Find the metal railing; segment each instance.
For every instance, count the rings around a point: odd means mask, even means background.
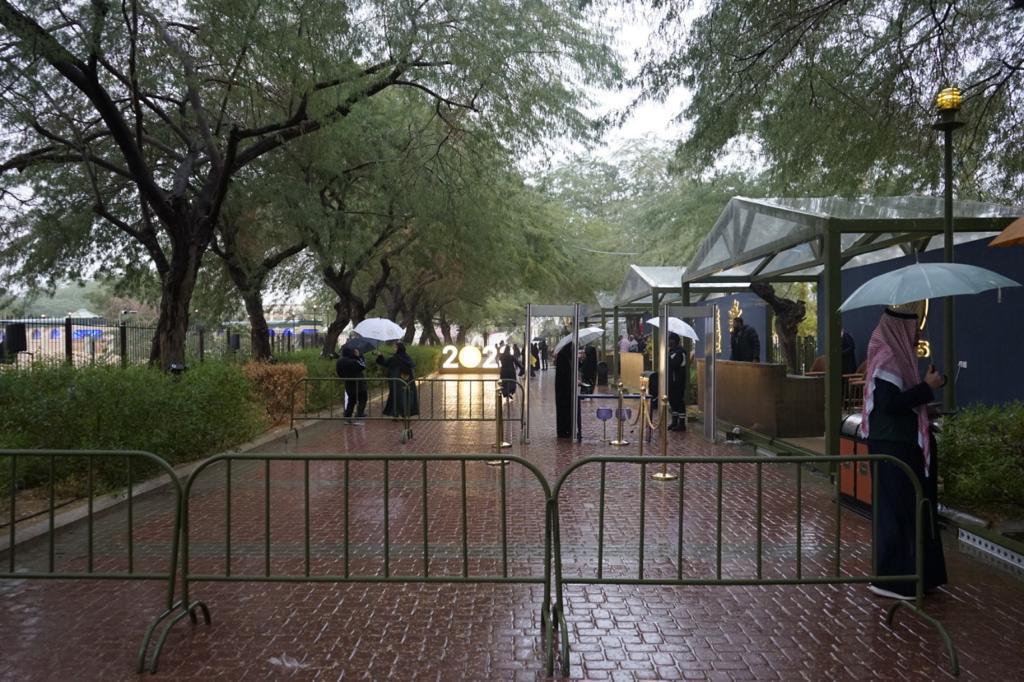
[[[0,556],[7,555],[0,565],[0,579],[82,579],[167,581],[167,592],[164,611],[155,617],[147,629],[137,655],[137,672],[142,672],[146,653],[157,625],[181,606],[174,601],[182,508],[182,486],[168,462],[151,453],[140,451],[81,450],[0,450],[0,468],[6,481],[7,505],[6,542],[0,545]],[[153,469],[164,476],[174,498],[169,525],[170,547],[166,572],[138,570],[143,562],[137,561],[135,510],[137,496],[134,490],[137,472],[146,468]],[[58,502],[57,486],[59,470],[63,471],[76,460],[84,460],[85,477],[84,512],[86,555],[79,570],[57,570],[57,539],[58,509],[68,505]],[[125,549],[123,570],[116,570],[110,557],[102,556],[102,570],[98,568],[95,547],[95,525],[98,512],[115,504],[125,505]],[[42,465],[26,467],[34,478],[44,477],[46,481],[38,487],[45,491],[47,505],[34,513],[18,516],[19,481],[26,477],[26,471],[19,468],[19,461],[36,462],[42,460]],[[111,460],[123,460],[126,487],[115,494],[98,495],[96,478],[97,462],[108,464]],[[33,563],[40,563],[38,548],[45,541],[44,567],[27,567],[18,562],[19,551]],[[75,511],[63,511],[61,515],[80,515]],[[45,516],[45,521],[34,520]],[[103,471],[110,473],[108,465]]]
[[[900,606],[911,610],[933,626],[945,642],[953,674],[959,671],[956,649],[944,627],[924,610],[924,523],[931,507],[910,467],[888,455],[852,455],[847,460],[895,466],[907,475],[915,491],[915,569],[912,574],[879,576],[860,569],[864,559],[843,560],[839,477],[834,477],[830,499],[812,498],[813,551],[805,568],[804,465],[834,462],[833,457],[590,457],[572,462],[552,487],[537,465],[519,457],[498,455],[503,462],[526,469],[525,483],[509,474],[510,466],[469,469],[472,464],[494,462],[495,454],[222,454],[199,463],[183,486],[169,465],[154,454],[136,451],[0,450],[0,480],[9,500],[6,547],[0,542],[0,578],[166,580],[166,606],[147,628],[136,660],[140,673],[158,625],[164,623],[150,657],[149,669],[156,673],[161,651],[173,627],[186,617],[197,624],[199,612],[210,623],[208,605],[189,596],[194,582],[351,582],[543,584],[541,623],[548,675],[554,671],[556,629],[559,633],[563,675],[570,671],[565,588],[570,585],[675,585],[679,586],[802,585],[914,582],[915,601],[896,601],[885,614],[889,626]],[[168,571],[142,571],[135,555],[137,491],[134,482],[146,464],[165,476],[175,500],[167,525],[171,535]],[[57,473],[61,460],[84,460],[86,557],[80,570],[56,570]],[[565,571],[560,510],[586,469],[600,468],[597,480],[582,480],[582,496],[598,496],[594,506],[573,498],[573,514],[592,507],[598,515],[595,571]],[[614,500],[631,499],[621,488],[635,481],[638,488],[636,521],[616,508],[613,518],[636,526],[618,538],[636,539],[636,575],[606,574],[607,497],[611,481]],[[94,555],[94,521],[98,508],[125,504],[127,571],[112,570],[106,555],[98,568]],[[519,494],[510,501],[508,488],[530,486],[536,481],[544,516],[543,557],[538,543],[516,544],[510,562],[509,519],[522,517],[529,505]],[[787,515],[794,500],[795,552],[766,537],[765,492],[782,496]],[[18,518],[18,486],[29,468],[49,496],[34,538],[24,514]],[[126,491],[99,504],[94,473],[99,462],[124,459]],[[657,468],[660,522],[651,526],[660,539],[648,560],[648,468]],[[369,499],[382,506],[380,526],[350,517],[353,497],[362,511]],[[302,521],[302,539],[273,532],[275,518],[289,519],[297,511]],[[738,485],[753,496],[750,504],[726,517],[727,493],[735,499]],[[737,568],[744,544],[727,545],[723,538],[746,538],[754,549],[744,570]],[[470,533],[470,518],[481,528],[498,528],[499,542]],[[834,504],[834,525],[830,546],[821,516]],[[35,563],[45,563],[45,570],[19,564],[17,556],[34,550]],[[202,525],[223,509],[223,524],[212,533]],[[179,548],[181,556],[181,598],[174,600]],[[409,538],[409,524],[422,527],[421,543]],[[434,490],[455,485],[458,505],[448,504],[452,494]],[[457,540],[432,535],[457,526]],[[477,493],[481,482],[496,488],[495,496]],[[42,466],[20,468],[20,460],[42,460]],[[301,494],[279,495],[280,487],[301,488]],[[766,468],[774,474],[792,472],[791,478],[765,478]],[[614,548],[616,566],[623,566],[621,544]],[[459,571],[435,570],[432,561]],[[329,528],[330,540],[313,536]],[[392,526],[398,527],[399,543],[392,540]],[[249,520],[262,519],[262,532]],[[796,491],[787,494],[790,479]]]
[[[826,456],[774,458],[757,457],[656,457],[618,456],[590,457],[575,461],[563,472],[553,488],[554,573],[556,584],[552,620],[560,630],[562,674],[569,674],[569,652],[568,629],[565,617],[565,585],[664,585],[687,586],[788,585],[914,582],[916,596],[913,602],[897,600],[887,610],[886,623],[891,625],[896,610],[901,607],[909,608],[937,629],[946,646],[953,674],[959,671],[957,655],[952,641],[942,624],[923,610],[924,580],[923,522],[930,509],[919,482],[910,467],[896,458],[886,455],[853,455],[847,459],[870,462],[873,466],[883,462],[896,466],[907,475],[915,489],[915,572],[908,575],[843,574],[839,477],[834,477],[835,528],[831,547],[832,571],[824,575],[806,575],[803,563],[803,464],[833,463],[835,458]],[[559,518],[559,496],[575,472],[587,466],[599,466],[597,567],[592,575],[569,575],[562,569],[563,548]],[[605,575],[604,564],[606,516],[606,497],[609,465],[634,465],[639,468],[637,483],[639,500],[637,572],[635,577]],[[794,575],[789,577],[767,576],[764,569],[764,471],[766,467],[791,467],[795,478],[795,519],[796,535]],[[726,467],[752,467],[756,499],[753,523],[746,521],[745,531],[755,537],[755,570],[751,577],[731,577],[723,574],[723,535],[724,471]],[[684,522],[686,503],[685,486],[687,466],[709,466],[714,468],[713,501],[715,511],[714,536],[707,539],[714,544],[713,575],[690,575],[684,566]],[[661,468],[660,481],[674,480],[677,492],[675,555],[667,561],[675,566],[674,576],[660,571],[650,572],[645,564],[647,486],[648,468]],[[678,466],[678,475],[666,474],[668,465]],[[872,566],[876,566],[875,547],[872,542]],[[730,538],[737,535],[737,528],[730,527]],[[585,490],[593,490],[592,483]]]
[[[297,434],[294,422],[305,420],[338,420],[349,419],[345,415],[345,382],[365,386],[368,397],[365,414],[360,418],[370,420],[399,420],[403,422],[401,442],[405,442],[412,437],[412,423],[417,422],[497,422],[498,416],[496,388],[502,385],[501,379],[447,377],[419,379],[409,382],[400,379],[373,377],[346,379],[330,377],[307,377],[295,382],[291,392],[290,429]],[[521,382],[515,381],[516,390],[505,402],[503,418],[505,423],[519,422],[521,440],[525,434],[524,388]],[[387,410],[390,401],[397,409]]]
[[[510,568],[508,533],[508,467],[479,469],[485,480],[498,487],[500,559],[491,544],[474,553],[469,538],[470,501],[493,501],[493,497],[469,494],[467,466],[493,459],[494,455],[355,454],[347,455],[319,454],[291,455],[269,454],[234,454],[214,456],[198,466],[184,483],[182,501],[182,604],[191,605],[172,618],[156,643],[150,670],[156,671],[159,656],[170,629],[199,605],[208,616],[205,603],[189,601],[193,582],[263,582],[484,583],[543,584],[544,598],[541,610],[542,631],[548,654],[547,671],[553,671],[553,626],[550,618],[552,532],[550,508],[551,492],[546,478],[534,464],[515,456],[504,456],[505,462],[522,467],[538,483],[544,504],[543,557],[535,557],[534,565],[544,563],[541,574],[516,575]],[[301,560],[292,562],[293,572],[275,572],[272,557],[272,521],[275,505],[295,503],[294,496],[286,500],[271,494],[275,484],[294,485],[296,475],[302,478],[301,508],[303,524]],[[190,510],[195,503],[194,494],[205,479],[216,477],[217,465],[223,465],[223,483],[214,482],[224,493],[223,551],[196,560],[193,554]],[[436,471],[446,465],[458,465],[460,539],[454,551],[451,546],[432,542],[429,506],[432,468]],[[341,489],[331,500],[325,515],[342,512],[340,547],[310,542],[313,525],[310,464],[340,468]],[[348,514],[353,491],[365,491],[369,485],[366,463],[381,463],[379,488],[382,493],[382,536],[378,561],[368,566],[368,539],[353,533],[366,527],[365,517],[356,524]],[[262,506],[263,536],[244,538],[245,546],[261,545],[261,556],[234,552],[232,533],[233,514],[244,515],[231,506],[237,486],[232,480],[244,476],[247,465],[251,474],[248,500]],[[392,514],[418,515],[422,528],[422,553],[410,551],[411,538],[401,540],[405,557],[393,558],[391,534]],[[400,512],[391,510],[390,495],[398,487],[407,494],[410,487],[418,487],[421,499],[419,509],[402,504]],[[445,551],[461,566],[458,574],[432,572],[431,552]],[[314,548],[322,549],[327,564],[341,557],[341,572],[317,572]],[[395,572],[396,561],[408,566],[418,563],[419,571]],[[471,558],[481,567],[491,566],[494,572],[471,571]],[[206,548],[215,545],[208,536],[200,534],[199,546]],[[290,556],[295,557],[294,538],[284,538]],[[451,470],[440,472],[444,482],[450,481]],[[434,514],[457,513],[445,506]],[[323,502],[322,491],[314,491],[319,501]],[[283,477],[274,476],[284,468]]]

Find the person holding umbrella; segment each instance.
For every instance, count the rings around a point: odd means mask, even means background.
[[[501,392],[503,398],[508,399],[515,394],[517,386],[516,378],[519,367],[518,359],[513,353],[511,346],[505,345],[503,353],[499,356],[500,368],[499,377],[501,381]]]
[[[926,406],[933,400],[933,392],[945,385],[946,380],[932,365],[921,380],[916,353],[918,330],[915,303],[886,307],[868,345],[861,435],[866,439],[870,453],[891,455],[908,465],[920,482],[930,513],[925,514],[924,543],[924,589],[930,590],[946,583],[947,576],[937,521],[937,455]],[[876,575],[908,575],[916,573],[915,500],[913,485],[903,470],[891,463],[880,463],[877,468],[877,536],[875,540],[877,558]],[[915,593],[914,582],[870,584],[869,589],[879,596],[901,599],[914,599]]]
[[[678,334],[670,332],[668,339],[668,355],[667,372],[668,400],[672,413],[672,420],[667,430],[686,431],[686,414],[685,397],[688,375],[686,351],[681,344],[681,340]]]
[[[344,412],[346,423],[362,425],[361,419],[365,416],[365,410],[368,399],[368,391],[364,379],[365,361],[359,349],[353,345],[346,344],[341,347],[341,356],[336,364],[336,375],[345,380],[345,390],[347,401]],[[355,410],[355,419],[353,419],[353,410]]]
[[[415,383],[415,362],[407,352],[404,343],[398,341],[394,355],[386,358],[382,355],[377,356],[377,363],[385,368],[389,382],[389,393],[382,413],[391,416],[396,420],[408,416],[418,415],[418,393]]]

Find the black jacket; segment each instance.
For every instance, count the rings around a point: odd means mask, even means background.
[[[750,325],[744,325],[742,329],[732,332],[731,339],[731,360],[735,361],[760,362],[760,346],[758,334]]]
[[[336,363],[336,373],[338,377],[343,379],[360,378],[364,377],[365,363],[363,357],[355,357],[350,349],[342,349],[342,355]]]

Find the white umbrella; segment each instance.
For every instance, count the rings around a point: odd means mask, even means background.
[[[676,317],[668,317],[668,324],[669,332],[674,333],[682,337],[686,337],[695,341],[699,340],[697,333],[689,324]],[[660,318],[652,318],[647,320],[647,324],[656,327],[660,327]]]
[[[927,263],[910,265],[873,278],[854,291],[840,307],[840,311],[876,305],[896,305],[926,299],[965,294],[973,294],[997,288],[1020,286],[1017,282],[992,271],[972,265],[956,263]]]
[[[606,332],[599,327],[586,327],[579,330],[578,336],[580,345],[583,346],[599,338]],[[573,335],[569,334],[564,337],[558,342],[554,348],[554,353],[558,353],[561,349],[573,341]]]
[[[381,341],[397,340],[405,336],[405,330],[392,321],[385,318],[366,318],[354,327],[353,331],[362,337]]]

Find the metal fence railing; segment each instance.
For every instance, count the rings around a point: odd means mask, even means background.
[[[6,542],[0,542],[0,579],[83,578],[167,581],[165,608],[148,626],[136,660],[139,672],[161,623],[148,663],[154,673],[171,629],[184,618],[211,620],[207,604],[191,599],[197,582],[515,583],[544,585],[540,619],[548,676],[553,672],[557,636],[563,675],[570,671],[566,588],[573,585],[786,586],[913,582],[915,601],[895,601],[885,615],[890,626],[898,608],[907,608],[935,628],[945,643],[953,675],[959,671],[956,649],[944,626],[923,609],[925,520],[930,508],[917,478],[906,464],[887,455],[854,455],[846,459],[897,467],[912,481],[915,503],[915,570],[905,575],[876,575],[873,540],[843,538],[838,476],[830,495],[808,494],[802,467],[834,461],[832,457],[589,457],[572,462],[552,487],[538,466],[520,457],[498,455],[506,466],[476,467],[495,458],[495,454],[236,454],[215,456],[197,465],[183,485],[163,459],[145,452],[0,450],[0,488],[8,496]],[[58,532],[56,474],[70,462],[85,468],[76,474],[86,481],[87,514],[76,526]],[[132,486],[143,465],[168,478],[172,505],[160,514],[144,510]],[[110,462],[124,463],[127,497],[119,503],[123,514],[99,513],[94,471],[110,472]],[[48,503],[37,509],[35,522],[19,509],[19,490],[32,479],[48,493]],[[61,532],[84,533],[86,550],[79,556],[58,550]],[[594,528],[580,519],[591,513],[598,515],[596,544],[570,544],[581,529]],[[160,541],[144,537],[143,524],[151,532],[156,518],[171,536]],[[121,559],[111,558],[111,537],[124,537]],[[93,552],[97,533],[103,536],[101,556]],[[871,543],[871,564],[865,559],[864,544]],[[178,576],[182,596],[173,599]],[[155,561],[168,570],[152,570]]]
[[[887,612],[886,621],[890,626],[897,608],[908,608],[936,628],[946,646],[953,674],[959,673],[957,654],[951,638],[941,623],[924,611],[924,520],[930,509],[918,479],[907,464],[889,455],[854,455],[850,458],[877,466],[881,461],[900,468],[912,483],[915,491],[915,545],[916,571],[907,575],[873,575],[876,547],[871,542],[871,569],[863,570],[863,563],[843,562],[839,478],[834,476],[832,542],[825,562],[819,556],[812,568],[804,559],[803,465],[833,463],[835,457],[711,457],[677,456],[650,457],[622,456],[588,457],[571,463],[552,488],[555,592],[552,620],[560,628],[562,673],[569,674],[569,648],[565,588],[569,585],[665,585],[690,586],[765,585],[803,585],[914,582],[916,598],[913,602],[896,600]],[[765,521],[766,489],[764,471],[768,468],[792,470],[793,491],[780,492],[779,480],[773,481],[771,492],[783,495],[786,506],[794,501],[795,546],[789,560],[779,556],[791,546],[787,541],[770,555],[766,552]],[[582,565],[579,548],[566,549],[560,526],[560,509],[567,505],[569,482],[585,468],[599,468],[598,480],[586,479],[575,493],[568,514],[584,507],[597,507],[598,531],[595,562]],[[620,568],[628,565],[634,572],[606,572],[606,506],[610,480],[608,467],[616,467],[614,496],[633,498],[625,489],[630,479],[634,482],[639,512],[626,537],[636,538],[635,553],[620,542],[613,563]],[[666,494],[665,486],[675,487],[675,520],[662,517],[656,532],[656,560],[650,561],[651,546],[647,541],[648,470],[661,469],[650,478],[661,481],[659,493]],[[815,546],[827,546],[822,519],[816,518],[813,533]],[[743,501],[728,519],[723,511],[727,499]],[[697,523],[686,537],[686,515],[697,516]],[[565,569],[562,555],[573,557],[573,571]],[[726,470],[734,471],[727,491]],[[698,480],[687,486],[688,473]],[[617,521],[622,519],[622,509],[616,510]]]
[[[331,377],[308,377],[295,382],[291,394],[290,428],[295,432],[295,422],[305,420],[343,420],[359,413],[353,410],[346,416],[346,382],[354,387],[350,391],[364,390],[367,397],[361,418],[369,420],[395,420],[403,422],[402,443],[412,437],[412,424],[416,422],[497,422],[499,418],[498,402],[502,401],[501,418],[503,424],[518,422],[521,439],[525,434],[525,391],[522,383],[481,378],[448,377],[419,379],[409,382],[381,377],[366,377],[354,379],[343,379]],[[506,397],[502,398],[501,385],[505,385]]]
[[[102,364],[126,366],[145,364],[149,362],[155,327],[107,320],[102,318],[67,318],[0,320],[0,364],[25,367],[37,362],[65,362],[76,366]],[[207,358],[251,357],[251,335],[248,329],[230,328],[208,329],[198,326],[188,329],[186,339],[186,356],[190,362],[202,362]],[[306,330],[294,334],[290,328],[285,330],[271,329],[269,337],[271,352],[275,354],[323,347],[325,334]]]
[[[473,583],[542,585],[541,628],[549,653],[553,646],[553,628],[550,620],[551,558],[550,487],[542,472],[531,462],[511,455],[503,459],[509,466],[476,468],[494,455],[368,454],[236,454],[215,456],[198,465],[184,484],[182,502],[182,604],[192,604],[190,595],[196,582]],[[544,519],[542,535],[517,546],[509,546],[510,519],[521,519],[528,510],[512,509],[509,491],[514,477],[519,502],[525,487],[536,487],[537,514]],[[302,538],[273,536],[275,513],[302,517]],[[379,526],[361,513],[357,521],[350,513],[353,497],[364,505],[368,497],[380,503]],[[170,629],[189,613],[183,608],[167,625],[155,647],[150,670],[156,670],[159,656]],[[400,522],[406,527],[415,521],[422,530],[418,539],[407,533],[392,539],[392,527]],[[223,510],[223,522],[213,531],[198,524],[211,518],[210,509]],[[280,484],[292,490],[300,482],[301,492],[284,496],[274,493]],[[434,502],[431,488],[448,487],[455,478],[455,492],[445,489]],[[391,505],[391,496],[401,496],[401,504]],[[331,481],[330,494],[318,482]],[[330,528],[329,538],[316,529]]]
[[[183,606],[174,601],[177,574],[183,487],[171,467],[161,458],[144,451],[78,450],[0,450],[0,493],[7,498],[6,515],[0,518],[4,537],[0,537],[0,579],[62,579],[147,580],[167,582],[164,610],[150,622],[137,655],[137,672],[143,672],[145,656],[156,627]],[[67,510],[66,492],[58,495],[58,487],[69,475],[84,479],[84,488],[76,498],[84,502],[84,522],[67,531],[57,532],[66,513],[77,518],[78,510]],[[172,496],[170,502],[143,515],[136,500],[135,484],[157,476]],[[97,478],[101,470],[105,481],[121,476],[125,486],[113,492],[102,489]],[[45,496],[29,496],[19,501],[21,489],[31,484]],[[154,537],[154,517],[163,519],[163,532]],[[103,536],[101,544],[96,541],[97,532]],[[185,609],[195,619],[195,610]],[[109,513],[115,506],[121,513]]]

